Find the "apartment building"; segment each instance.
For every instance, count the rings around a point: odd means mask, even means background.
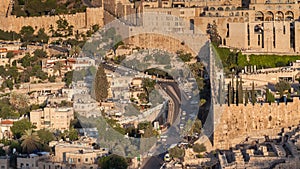
[[[30,121],[35,127],[36,125],[36,130],[45,129],[58,130],[65,131],[63,130],[68,130],[70,125],[70,121],[74,119],[74,112],[72,107],[58,108],[50,107],[46,107],[42,110],[43,109],[35,110],[30,112]]]

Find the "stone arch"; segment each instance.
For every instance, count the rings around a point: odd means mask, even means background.
[[[245,17],[248,17],[249,15],[249,13],[247,11],[245,14]]]
[[[229,16],[234,16],[234,14],[235,13],[231,12],[230,11]]]
[[[228,18],[227,22],[232,22],[232,19],[230,18]]]
[[[283,21],[284,19],[284,15],[282,11],[277,11],[275,15],[275,21]]]
[[[214,7],[210,7],[209,10],[211,11],[215,11],[215,8]]]
[[[240,16],[240,14],[241,13],[237,12],[236,11],[235,16]]]
[[[291,11],[287,11],[285,14],[285,19],[286,21],[290,21],[294,20],[294,13]]]
[[[236,10],[236,7],[234,6],[230,9],[235,10]]]
[[[239,22],[243,23],[244,22],[244,18],[242,16],[239,20]]]
[[[258,11],[256,12],[255,13],[255,21],[264,21],[264,16],[263,12],[259,11]]]
[[[207,15],[211,17],[213,15],[211,13],[207,13],[209,14]]]
[[[220,16],[218,12],[214,14],[216,15],[214,16],[219,17]]]
[[[238,18],[234,18],[233,21],[234,22],[238,22]]]
[[[229,11],[230,9],[230,7],[226,7],[225,10],[225,11]]]
[[[265,14],[265,21],[274,21],[274,16],[273,12],[269,11]]]
[[[224,10],[223,7],[218,7],[219,12],[220,11],[223,11]]]

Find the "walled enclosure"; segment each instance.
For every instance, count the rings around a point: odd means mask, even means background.
[[[220,115],[220,120],[216,122],[213,142],[216,149],[227,149],[243,142],[248,136],[251,137],[261,137],[265,135],[276,136],[280,132],[282,128],[299,125],[300,121],[300,103],[299,98],[294,98],[293,102],[286,103],[281,103],[277,105],[277,103],[273,103],[270,105],[267,103],[261,105],[257,103],[253,106],[252,104],[244,105],[230,105],[230,107],[226,105],[222,105],[224,111],[215,113],[215,116]],[[219,117],[215,117],[216,120]]]
[[[14,31],[19,32],[23,26],[32,26],[33,28],[39,30],[37,29],[44,28],[46,31],[47,34],[51,25],[55,28],[57,27],[56,21],[60,19],[61,18],[66,18],[69,23],[69,24],[74,26],[74,30],[88,29],[93,25],[98,24],[101,28],[104,24],[103,19],[103,9],[104,8],[101,7],[97,8],[88,8],[87,7],[86,12],[73,14],[51,16],[29,17],[23,17],[9,16],[7,17],[3,15],[3,13],[0,14],[0,28],[1,30],[10,31]]]

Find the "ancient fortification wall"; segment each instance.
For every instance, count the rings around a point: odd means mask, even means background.
[[[87,8],[86,12],[82,13],[70,14],[66,15],[54,16],[29,17],[22,17],[10,16],[6,17],[2,15],[0,15],[0,29],[10,31],[10,30],[14,31],[19,32],[23,26],[32,26],[32,27],[37,29],[41,28],[45,28],[46,32],[48,32],[51,25],[55,28],[56,26],[56,22],[60,17],[63,18],[67,19],[69,23],[70,24],[74,26],[74,30],[87,29],[91,27],[92,25],[99,24],[100,27],[104,25],[103,20],[103,8],[101,7],[99,8]]]
[[[268,135],[273,136],[277,135],[281,130],[283,128],[291,126],[297,126],[300,122],[300,103],[299,98],[294,98],[294,101],[286,104],[282,103],[278,104],[273,102],[270,106],[268,103],[262,104],[254,104],[256,105],[249,104],[245,106],[243,105],[235,106],[237,105],[232,105],[229,107],[226,105],[221,106],[223,111],[215,113],[215,119],[220,118],[219,123],[215,122],[214,143],[214,147],[220,149],[227,149],[236,145],[244,141],[246,137],[250,136],[251,137]],[[218,113],[221,115],[217,118],[216,116]]]

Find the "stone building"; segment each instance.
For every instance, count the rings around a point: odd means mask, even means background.
[[[299,13],[299,5],[297,1],[289,0],[285,2],[272,0],[265,1],[263,0],[253,0],[249,2],[245,1],[232,1],[225,0],[219,1],[211,1],[193,0],[189,1],[179,0],[174,1],[166,0],[157,1],[153,0],[149,1],[145,0],[136,2],[115,0],[103,0],[104,10],[108,11],[114,17],[122,18],[125,23],[129,23],[135,25],[141,25],[145,26],[145,20],[153,22],[152,19],[142,17],[141,13],[163,13],[176,16],[185,20],[195,27],[194,33],[206,33],[208,24],[216,23],[221,43],[221,45],[239,49],[253,53],[259,52],[276,53],[296,53],[300,51],[300,34]],[[167,26],[170,22],[166,21]],[[131,11],[135,9],[133,14]],[[176,28],[176,25],[172,27]]]
[[[93,149],[93,147],[92,146],[77,144],[59,143],[61,144],[56,145],[55,148],[55,161],[58,162],[62,162],[70,164],[82,165],[84,164],[88,165],[95,164],[97,158],[105,155],[108,154],[108,150],[106,149]]]
[[[74,26],[74,30],[84,30],[89,29],[92,25],[99,24],[97,25],[102,26],[104,25],[103,20],[103,9],[102,7],[92,8],[87,8],[85,12],[73,14],[60,15],[52,16],[30,17],[18,17],[9,14],[12,8],[11,0],[0,0],[0,23],[6,23],[4,24],[0,24],[0,29],[7,31],[8,30],[19,32],[23,26],[26,26],[30,25],[31,26],[37,30],[41,28],[45,28],[46,32],[48,32],[51,25],[55,28],[56,28],[56,21],[60,19],[61,18],[65,18],[69,23],[69,24]]]
[[[30,121],[35,127],[36,125],[36,130],[44,129],[57,130],[62,130],[60,131],[68,130],[70,125],[70,122],[73,118],[74,120],[74,115],[73,108],[70,107],[66,108],[61,108],[45,107],[43,110],[39,109],[40,110],[35,110],[30,112]]]
[[[243,141],[248,137],[262,136],[267,135],[271,137],[275,136],[280,132],[282,128],[286,128],[290,126],[296,126],[299,124],[300,120],[299,108],[300,104],[299,98],[294,98],[293,102],[288,102],[286,105],[285,103],[259,104],[251,105],[253,104],[241,105],[233,105],[229,106],[223,105],[220,110],[220,112],[215,113],[215,127],[213,139],[213,143],[215,148],[222,149],[227,149],[241,143]]]
[[[9,169],[9,159],[10,161],[9,157],[5,156],[1,156],[0,159],[0,168],[3,169]]]

